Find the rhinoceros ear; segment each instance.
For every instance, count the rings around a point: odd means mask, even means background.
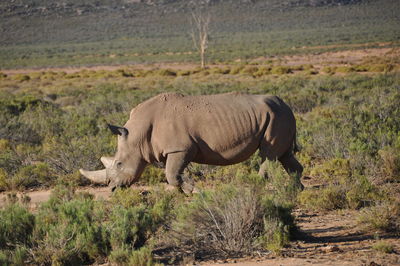
[[[129,132],[127,128],[115,126],[108,124],[108,126],[112,133],[118,135],[126,137],[127,136]]]

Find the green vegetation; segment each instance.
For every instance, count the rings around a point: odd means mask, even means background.
[[[181,64],[169,64],[164,67],[163,62],[191,63],[198,62],[189,34],[188,14],[192,6],[183,0],[149,0],[137,2],[125,0],[66,0],[59,4],[49,0],[16,0],[0,2],[0,68],[131,64],[127,66],[98,69],[29,71],[13,74],[4,70],[0,74],[0,190],[8,193],[7,205],[0,207],[0,265],[50,264],[59,265],[97,264],[134,265],[177,264],[189,257],[193,258],[237,256],[268,250],[278,255],[296,235],[296,226],[292,211],[294,207],[327,211],[350,208],[358,211],[359,229],[398,235],[400,231],[400,205],[398,200],[400,176],[400,63],[398,52],[400,31],[397,0],[325,0],[213,1],[207,6],[212,14],[209,49],[206,56],[210,67],[203,69]],[[186,176],[194,179],[201,192],[190,197],[165,189],[165,171],[155,166],[148,167],[138,182],[151,188],[141,191],[133,189],[116,190],[108,201],[96,200],[89,194],[76,192],[77,187],[90,184],[76,169],[101,169],[100,156],[114,154],[117,140],[107,129],[107,123],[122,125],[128,119],[130,110],[141,102],[161,92],[177,92],[188,95],[213,94],[233,91],[277,95],[284,99],[296,113],[298,143],[302,150],[296,155],[304,166],[305,191],[299,191],[299,180],[287,174],[277,162],[269,162],[266,180],[257,175],[259,160],[257,155],[240,164],[224,167],[190,164]],[[373,47],[395,47],[382,56],[367,56],[360,60],[349,60],[344,56],[340,62],[288,62],[284,55],[308,54]],[[49,201],[32,210],[27,196],[18,197],[14,192],[40,188],[53,188],[53,193]],[[371,249],[386,253],[393,253],[393,244],[379,240]]]
[[[284,170],[276,164],[272,166],[273,175],[269,176],[275,181],[268,181],[258,176],[255,171],[247,166],[233,166],[234,170],[230,169],[231,174],[223,175],[224,181],[218,180],[214,182],[214,189],[205,189],[199,194],[194,196],[192,201],[177,208],[176,220],[172,224],[172,237],[182,246],[189,246],[197,258],[197,253],[212,254],[217,252],[227,255],[236,255],[244,254],[261,249],[267,249],[277,253],[293,238],[296,228],[291,212],[297,192],[295,183],[287,184],[287,180],[291,178],[284,174]],[[294,197],[288,197],[281,189],[291,190]],[[265,187],[269,187],[271,193],[265,193]],[[286,180],[277,180],[284,175]]]
[[[21,82],[15,79],[15,74],[4,77],[1,84],[0,117],[0,190],[21,190],[33,187],[53,186],[57,180],[68,179],[83,185],[86,181],[77,173],[77,169],[101,167],[99,159],[102,155],[114,154],[116,140],[107,130],[105,123],[122,124],[127,120],[131,108],[149,97],[164,91],[175,91],[186,94],[210,94],[231,91],[241,91],[279,95],[292,106],[298,118],[298,136],[302,151],[299,156],[306,167],[305,173],[326,185],[327,202],[337,206],[356,208],[368,205],[370,201],[385,198],[387,193],[375,188],[377,183],[398,182],[400,170],[400,138],[398,133],[400,128],[398,102],[400,98],[398,90],[399,78],[397,72],[370,76],[353,74],[345,76],[302,75],[307,68],[296,73],[276,75],[272,74],[256,75],[264,68],[256,66],[244,66],[239,69],[235,66],[207,70],[188,69],[186,75],[170,75],[184,71],[180,70],[122,68],[118,70],[85,70],[73,73],[55,72],[28,73],[29,79]],[[155,184],[164,179],[162,169],[148,168],[140,182]],[[314,197],[311,189],[300,196],[300,202],[309,202]],[[329,200],[330,194],[342,194],[342,201],[335,203]],[[322,197],[316,197],[317,201],[324,201]],[[215,179],[219,178],[215,172]]]
[[[277,197],[265,194],[260,184],[266,184],[266,180],[246,180],[238,179],[227,185],[220,184],[214,189],[205,189],[200,195],[194,195],[191,201],[187,201],[183,195],[176,191],[168,192],[162,187],[156,187],[148,193],[144,194],[132,189],[117,190],[108,201],[95,201],[91,194],[75,192],[75,187],[68,183],[56,185],[50,200],[39,207],[38,211],[33,214],[15,201],[0,210],[0,259],[3,264],[23,264],[27,263],[40,264],[69,265],[93,263],[101,263],[107,260],[118,265],[155,265],[152,249],[159,241],[177,249],[185,250],[189,245],[195,257],[206,252],[213,254],[247,254],[253,250],[268,249],[277,252],[292,238],[296,228],[291,213],[292,202],[280,202]],[[173,263],[180,258],[171,258]]]
[[[99,1],[87,0],[83,1],[65,0],[62,4],[44,0],[20,0],[0,2],[0,23],[2,30],[0,37],[0,68],[72,65],[85,65],[162,62],[198,62],[198,56],[193,47],[190,35],[189,11],[191,7],[188,1],[181,0],[157,1],[144,1],[145,3],[135,3],[123,0],[116,1],[106,0]],[[261,56],[275,56],[279,54],[312,53],[329,50],[350,49],[356,45],[369,43],[361,47],[376,47],[384,43],[388,46],[399,46],[399,33],[398,0],[354,1],[341,0],[329,1],[317,0],[313,1],[281,0],[258,1],[224,0],[222,1],[210,1],[209,9],[212,14],[211,29],[211,38],[207,55],[209,62],[231,62],[238,59],[245,60]]]
[[[0,189],[8,192],[47,187],[54,189],[51,199],[33,212],[26,207],[27,197],[19,205],[15,195],[9,198],[10,203],[0,210],[0,264],[77,264],[110,262],[120,265],[152,265],[156,263],[178,263],[187,255],[197,259],[206,254],[224,256],[267,250],[279,254],[295,235],[296,227],[291,211],[296,206],[317,210],[357,209],[360,228],[398,234],[400,226],[400,210],[397,198],[400,179],[400,112],[398,106],[400,99],[400,77],[396,67],[382,70],[378,73],[360,73],[355,65],[350,73],[310,73],[318,67],[310,65],[287,66],[278,62],[264,65],[255,63],[218,66],[206,69],[170,67],[150,68],[124,67],[108,70],[83,70],[71,73],[51,71],[0,75]],[[177,92],[189,95],[222,93],[230,91],[238,91],[256,94],[276,94],[290,104],[297,118],[300,151],[297,156],[305,168],[304,172],[306,189],[300,193],[298,181],[285,173],[277,162],[269,162],[268,181],[257,176],[259,158],[255,155],[247,161],[236,165],[221,167],[191,164],[186,174],[196,180],[201,193],[188,198],[176,192],[169,192],[164,189],[165,177],[162,169],[154,166],[147,168],[139,182],[150,187],[149,191],[116,190],[109,201],[95,201],[92,195],[74,192],[77,186],[89,184],[76,170],[82,168],[95,169],[101,167],[99,157],[115,153],[116,139],[107,129],[106,123],[121,125],[128,119],[130,110],[139,103],[161,92]],[[186,255],[164,255],[168,248]],[[382,64],[380,61],[364,63],[364,65]],[[188,246],[192,253],[186,254]]]
[[[392,253],[394,250],[394,246],[391,244],[387,242],[383,241],[378,241],[380,242],[376,242],[372,247],[372,249],[373,249],[380,252],[385,253]]]
[[[400,236],[400,203],[397,201],[391,202],[378,203],[374,206],[369,207],[362,210],[358,218],[358,222],[364,230],[376,230],[388,232],[393,232]]]
[[[100,262],[104,261],[108,256],[109,260],[118,264],[153,265],[152,260],[151,249],[144,246],[147,242],[168,218],[171,211],[172,195],[167,193],[159,194],[151,194],[145,198],[141,195],[118,191],[113,197],[110,202],[94,201],[92,195],[81,193],[75,193],[73,187],[69,185],[58,185],[54,191],[49,201],[42,205],[36,213],[32,214],[25,208],[16,203],[7,206],[1,210],[0,245],[3,263],[22,264],[29,262],[36,264],[74,265],[78,264]]]

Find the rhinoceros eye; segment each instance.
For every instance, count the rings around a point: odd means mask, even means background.
[[[116,168],[121,168],[122,166],[122,162],[117,162],[116,166],[118,167]]]

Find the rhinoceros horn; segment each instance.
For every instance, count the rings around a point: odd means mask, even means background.
[[[92,182],[102,184],[106,184],[107,182],[107,178],[106,169],[95,171],[88,171],[81,169],[79,170],[81,174],[92,181]]]
[[[112,166],[114,159],[114,157],[108,157],[102,156],[100,159],[103,164],[106,168],[110,168]]]

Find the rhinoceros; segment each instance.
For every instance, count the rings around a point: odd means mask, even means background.
[[[278,96],[258,95],[253,95],[241,93],[229,93],[213,95],[195,96],[186,96],[175,93],[162,93],[138,105],[131,111],[129,119],[123,127],[109,125],[110,130],[118,136],[118,142],[117,151],[114,157],[100,157],[106,169],[95,171],[88,171],[80,169],[81,174],[96,183],[108,184],[113,191],[116,187],[129,186],[138,180],[147,165],[161,163],[165,165],[166,180],[169,184],[182,190],[186,193],[193,193],[194,186],[188,182],[184,181],[183,172],[190,162],[213,165],[232,165],[246,160],[258,150],[261,161],[259,174],[265,177],[266,165],[266,160],[279,160],[286,171],[300,178],[303,168],[293,155],[296,148],[296,124],[294,116],[290,108]]]

